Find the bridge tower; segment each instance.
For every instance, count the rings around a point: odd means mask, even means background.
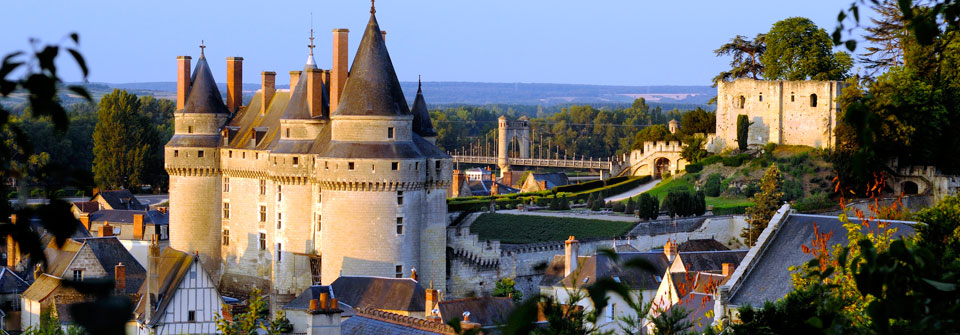
[[[525,116],[520,117],[517,121],[508,121],[505,115],[498,118],[498,131],[497,164],[501,170],[501,177],[511,169],[508,160],[510,156],[510,145],[515,137],[519,144],[518,158],[530,158],[530,139],[531,135],[529,123],[529,119]]]

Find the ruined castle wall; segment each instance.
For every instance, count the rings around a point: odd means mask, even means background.
[[[739,79],[731,82],[720,82],[718,86],[717,133],[717,143],[722,143],[729,149],[736,148],[736,122],[738,115],[747,115],[752,124],[749,129],[748,138],[748,145],[762,145],[769,143],[818,147],[833,147],[833,130],[836,125],[836,116],[838,111],[835,101],[842,86],[841,82],[833,81],[769,81],[746,79]]]

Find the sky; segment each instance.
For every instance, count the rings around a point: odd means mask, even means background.
[[[729,58],[716,58],[712,51],[738,34],[749,36],[768,31],[774,22],[791,16],[805,16],[830,33],[835,28],[837,13],[852,0],[718,0],[657,1],[645,0],[493,0],[471,1],[449,0],[381,0],[376,3],[378,22],[387,33],[386,42],[400,81],[416,81],[419,74],[426,81],[502,82],[619,85],[709,85],[712,77],[728,67]],[[307,57],[311,22],[315,32],[316,60],[320,68],[331,68],[332,28],[348,28],[351,63],[370,14],[368,0],[277,0],[269,1],[93,0],[23,0],[5,1],[0,10],[0,55],[32,48],[28,40],[35,37],[44,43],[68,42],[69,32],[80,33],[79,49],[88,61],[91,82],[118,83],[176,81],[176,57],[183,54],[198,58],[201,39],[207,47],[205,53],[218,81],[226,81],[226,56],[244,57],[244,83],[259,83],[261,71],[276,71],[278,84],[284,82],[289,71],[301,69]],[[61,57],[60,74],[68,81],[80,80],[78,68]]]

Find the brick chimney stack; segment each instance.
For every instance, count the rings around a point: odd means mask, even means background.
[[[430,287],[424,291],[426,292],[425,296],[425,315],[429,317],[433,315],[433,311],[437,306],[439,302],[439,291],[434,289],[433,285],[433,281],[431,279]]]
[[[564,277],[568,276],[577,270],[578,264],[579,242],[575,240],[574,236],[569,236],[568,240],[565,241],[564,268]]]
[[[494,182],[491,183],[490,195],[494,196],[500,194],[499,189],[498,182],[497,184],[495,180]]]
[[[157,301],[157,296],[159,289],[159,274],[160,248],[158,242],[158,235],[151,235],[151,240],[148,248],[147,273],[147,277],[145,285],[147,286],[146,295],[147,306],[145,314],[146,320],[150,320],[154,308]]]
[[[292,95],[300,78],[302,71],[290,71],[290,93],[292,97]]]
[[[722,275],[725,277],[729,278],[733,273],[735,269],[735,265],[731,263],[722,263]]]
[[[461,188],[463,183],[465,183],[465,176],[461,170],[453,170],[452,187],[451,193],[452,197],[459,197]]]
[[[144,214],[133,214],[133,239],[142,241],[145,229],[144,222]]]
[[[98,237],[105,237],[114,236],[113,231],[113,227],[108,223],[110,222],[105,222],[103,226],[101,226],[98,233]]]
[[[177,101],[176,110],[180,111],[184,108],[191,86],[191,56],[178,56],[177,59],[178,68],[177,73]],[[98,190],[94,190],[94,194],[95,196]]]
[[[126,279],[125,266],[120,261],[115,267],[115,285],[117,292],[123,294],[126,290]]]
[[[307,78],[306,83],[306,95],[308,108],[312,117],[322,116],[328,119],[329,115],[329,111],[323,107],[323,95],[322,82],[324,71],[319,69],[306,69],[306,74]]]
[[[336,110],[348,75],[348,29],[339,28],[333,30],[333,57],[331,73],[330,98],[330,110]]]
[[[261,115],[264,115],[268,109],[271,101],[276,90],[275,87],[275,81],[276,73],[271,71],[264,71],[260,74],[262,75],[261,104]]]
[[[227,85],[226,106],[231,113],[236,112],[241,106],[243,102],[242,97],[242,57],[226,57],[227,67]]]

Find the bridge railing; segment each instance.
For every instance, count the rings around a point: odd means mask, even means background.
[[[611,170],[614,166],[614,162],[608,161],[575,160],[557,159],[524,158],[508,158],[508,165],[549,167],[572,168],[599,169],[604,169]],[[453,155],[454,162],[463,163],[488,164],[497,164],[497,157],[483,156],[475,156]]]

